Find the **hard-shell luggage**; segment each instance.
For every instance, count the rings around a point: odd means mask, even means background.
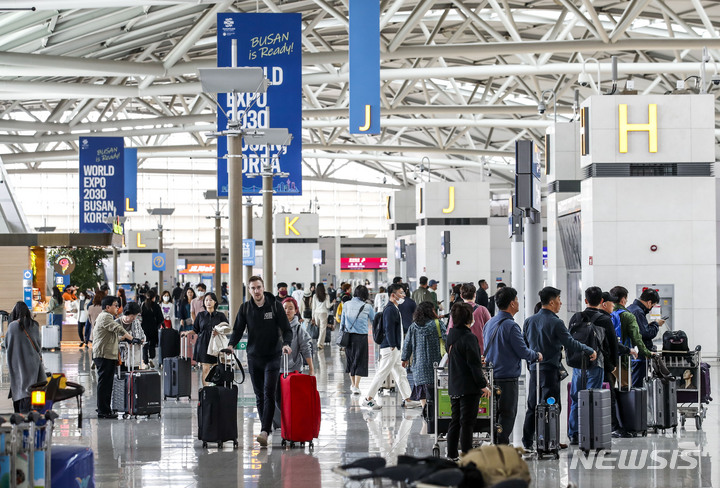
[[[238,448],[237,406],[238,402],[238,392],[237,387],[233,385],[232,389],[220,386],[205,386],[199,392],[199,398],[197,411],[198,425],[198,439],[203,442],[203,447],[207,447],[209,442],[217,443],[220,449],[225,441],[233,441],[233,447]]]
[[[194,358],[194,350],[198,335],[194,334],[191,334],[187,336],[187,340],[181,347],[182,351],[179,355],[191,359],[191,366],[195,367],[197,363]]]
[[[647,414],[648,410],[647,403],[647,392],[646,388],[636,388],[628,386],[628,390],[622,390],[621,386],[616,393],[616,411],[618,422],[621,428],[629,434],[647,436]],[[628,371],[631,371],[631,357],[628,355]]]
[[[567,420],[569,423],[570,414],[570,410],[572,406],[573,402],[572,403],[571,391],[572,383],[570,380],[567,384]],[[610,388],[610,383],[608,382],[603,382],[602,385],[602,389],[606,389],[609,390]]]
[[[159,372],[154,370],[146,370],[142,371],[131,371],[126,374],[126,414],[136,416],[148,416],[156,414],[160,417],[161,409],[161,381]]]
[[[546,402],[541,404],[540,389],[540,369],[538,364],[536,367],[536,401],[537,401],[535,414],[536,428],[536,451],[539,458],[546,454],[552,454],[555,459],[559,459],[560,417],[560,408],[557,403],[549,404]]]
[[[163,390],[164,400],[169,397],[178,399],[182,397],[186,397],[191,398],[191,391],[192,373],[191,360],[186,357],[172,357],[163,359]],[[187,342],[187,337],[183,337],[181,343]],[[180,347],[183,352],[187,347]]]
[[[586,452],[593,450],[611,449],[612,440],[611,397],[611,391],[607,389],[589,389],[579,391],[578,398],[578,428],[579,432],[578,439],[580,449]]]
[[[672,427],[675,433],[678,422],[677,401],[677,383],[673,380],[669,381],[658,378],[650,378],[645,385],[648,395],[648,417],[647,426],[653,428],[656,432],[660,429],[664,430]]]
[[[80,486],[84,488],[94,488],[94,455],[92,449],[88,447],[76,446],[62,446],[56,445],[52,447],[51,466],[51,486],[56,487],[63,487]]]
[[[60,325],[45,325],[41,327],[41,348],[44,349],[52,350],[60,348]]]
[[[166,358],[176,357],[180,356],[181,348],[180,334],[177,330],[170,328],[163,328],[159,330],[159,358],[161,363]]]
[[[302,447],[308,441],[310,449],[314,448],[313,439],[318,437],[320,428],[321,414],[320,398],[315,377],[296,372],[288,373],[288,355],[283,354],[284,372],[280,377],[281,399],[281,425],[282,445],[285,446],[289,441],[290,447],[294,447],[294,442],[300,442]]]

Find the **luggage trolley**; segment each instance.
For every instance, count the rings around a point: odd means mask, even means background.
[[[697,345],[694,351],[661,351],[664,360],[669,370],[677,379],[677,390],[678,412],[680,423],[683,429],[688,417],[694,417],[696,428],[701,431],[703,421],[706,417],[707,409],[705,405],[710,403],[709,380],[709,371],[702,368],[701,346]],[[684,373],[688,370],[693,373],[693,382],[696,388],[684,388],[685,384]]]
[[[440,457],[440,449],[439,442],[445,440],[451,417],[451,404],[448,389],[448,368],[434,363],[434,386],[433,390],[434,404],[434,430],[435,442],[433,448],[433,457]],[[474,434],[487,434],[482,436],[477,436],[476,441],[478,446],[484,441],[489,443],[493,442],[495,427],[496,397],[499,393],[494,386],[493,375],[493,363],[486,363],[483,368],[490,392],[490,397],[480,399],[478,414],[473,430]]]

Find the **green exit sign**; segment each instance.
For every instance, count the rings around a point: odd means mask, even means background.
[[[247,348],[247,342],[246,340],[242,340],[244,341],[240,341],[236,346],[236,349],[241,350],[246,350]]]

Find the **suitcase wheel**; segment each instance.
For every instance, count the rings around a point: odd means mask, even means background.
[[[646,430],[642,432],[642,437],[647,437],[648,432],[646,431],[648,430]]]
[[[433,447],[432,453],[433,457],[439,458],[440,456],[440,451],[439,446],[435,445],[435,447]]]
[[[203,448],[207,448],[208,447],[208,443],[207,442],[203,442],[202,445]]]
[[[284,439],[282,439],[281,444],[282,447],[286,447],[287,445],[287,441]]]
[[[126,414],[123,414],[122,418],[125,419],[129,418],[129,414],[125,413]]]
[[[314,450],[314,445],[312,441],[310,441],[309,444],[309,448],[310,450]]]
[[[299,443],[300,447],[304,448],[305,446],[305,442],[301,442]]]
[[[239,445],[239,442],[236,440],[234,440],[233,443],[233,447],[234,449],[238,449]]]
[[[676,434],[677,432],[677,426],[673,427],[673,434]]]
[[[222,449],[223,447],[223,442],[218,442],[218,449]]]
[[[696,415],[695,418],[695,422],[696,428],[697,430],[701,430],[702,426],[702,418],[700,415]]]
[[[553,454],[555,460],[558,460],[560,457],[558,450],[557,452],[556,450]]]
[[[290,441],[292,442],[290,442],[290,447],[291,449],[295,447],[295,442]]]

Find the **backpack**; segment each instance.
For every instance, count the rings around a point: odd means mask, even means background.
[[[580,321],[571,322],[569,330],[572,337],[577,341],[591,348],[597,352],[601,352],[601,341],[596,330],[595,321],[601,314],[597,313],[590,319],[583,313],[579,313]],[[583,368],[583,358],[586,354],[581,350],[571,352],[567,357],[567,364],[574,368]]]
[[[688,340],[687,336],[685,332],[681,330],[673,331],[667,330],[663,335],[663,350],[668,351],[689,352]]]
[[[375,314],[372,325],[373,339],[376,344],[380,344],[384,341],[385,333],[383,318],[384,312],[388,305],[386,305],[381,312]]]
[[[628,338],[624,341],[622,341],[622,332],[620,315],[626,310],[619,309],[612,312],[611,317],[612,322],[615,329],[616,336],[621,343],[629,348],[632,347],[631,344],[630,338]]]

